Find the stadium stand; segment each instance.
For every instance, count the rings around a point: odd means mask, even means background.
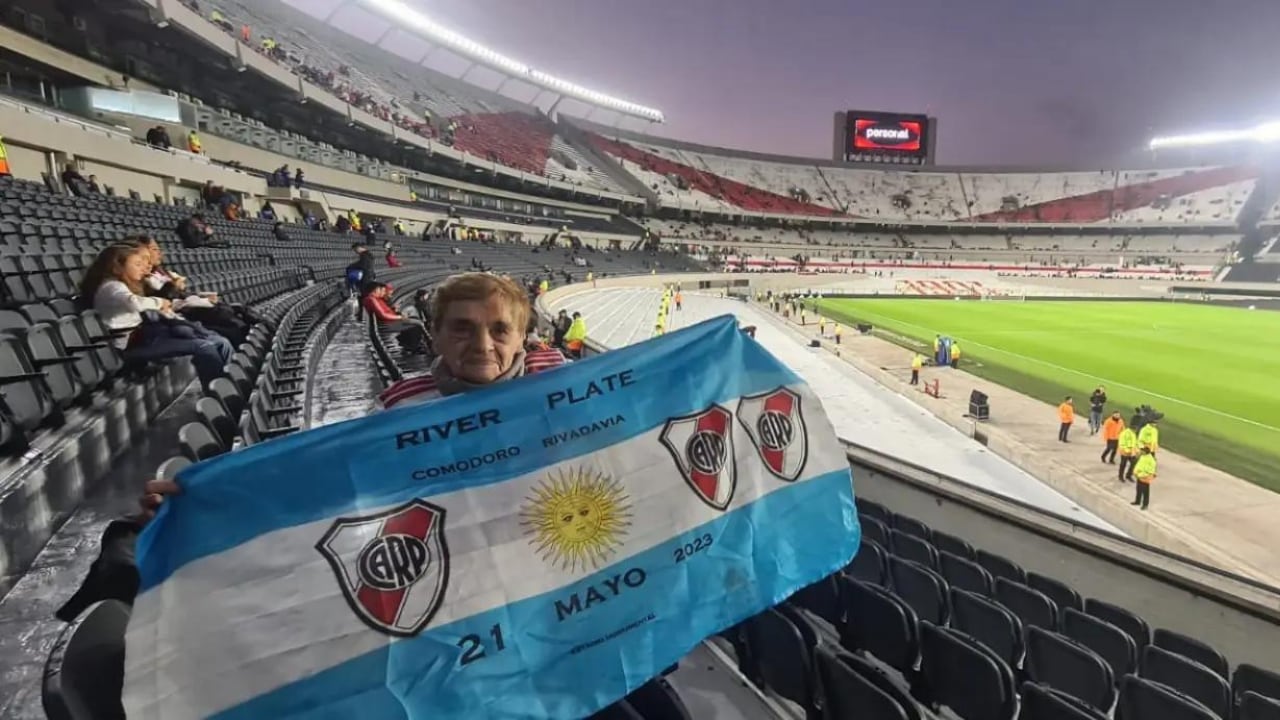
[[[530,173],[616,192],[622,189],[605,174],[593,168],[555,132],[553,124],[531,107],[519,105],[505,97],[460,82],[364,42],[283,3],[234,3],[227,8],[231,32],[247,22],[255,36],[273,41],[277,48],[266,56],[291,67],[302,76],[323,86],[343,101],[361,107],[372,114],[428,138],[437,138],[470,155]]]
[[[797,158],[776,158],[748,153],[738,158],[730,151],[614,133],[598,127],[589,136],[596,149],[621,161],[622,167],[656,191],[662,204],[680,209],[717,210],[719,205],[762,215],[800,215],[814,218],[838,214],[878,221],[1003,223],[1220,225],[1232,223],[1252,192],[1260,170],[1248,166],[1167,170],[1017,173],[871,170],[820,164]]]

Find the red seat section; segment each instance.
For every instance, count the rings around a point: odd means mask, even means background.
[[[458,125],[454,140],[454,147],[483,159],[494,160],[504,165],[535,174],[544,175],[554,130],[544,118],[517,112],[504,113],[467,115],[454,118]]]
[[[974,222],[1082,223],[1094,223],[1108,220],[1115,214],[1148,206],[1163,198],[1167,200],[1258,177],[1259,169],[1247,166],[1230,166],[1190,172],[1183,174],[1031,205],[1014,210],[997,211],[973,217]]]
[[[646,151],[626,143],[593,133],[587,133],[595,150],[635,163],[648,171],[681,178],[688,187],[712,196],[746,210],[780,214],[815,215],[829,216],[838,214],[834,210],[761,189],[685,165]]]

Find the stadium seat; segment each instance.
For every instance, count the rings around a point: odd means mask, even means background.
[[[946,625],[950,615],[950,610],[947,584],[939,575],[924,565],[891,554],[888,559],[888,566],[891,585],[895,594],[911,606],[919,620],[938,625]]]
[[[24,343],[12,334],[0,333],[0,393],[10,414],[17,432],[24,433],[34,430],[47,422],[60,425],[61,417],[44,381],[44,374],[37,370]]]
[[[978,548],[976,552],[976,562],[984,568],[995,578],[1003,578],[1019,584],[1026,584],[1026,573],[1021,567],[1009,560],[993,553]]]
[[[941,553],[945,552],[966,560],[973,561],[976,555],[974,548],[965,540],[933,529],[932,536],[934,547]]]
[[[831,648],[818,648],[815,662],[820,686],[823,690],[824,717],[833,720],[844,718],[859,718],[867,720],[920,720],[920,713],[913,700],[885,678],[878,670],[857,656]]]
[[[106,600],[96,604],[63,630],[55,641],[45,666],[42,687],[42,703],[48,720],[122,720],[125,716],[121,701],[124,668],[125,632],[130,612],[129,605],[117,600]]]
[[[624,699],[610,705],[603,709],[591,715],[589,720],[645,720],[643,716],[637,711]]]
[[[867,538],[864,533],[859,550],[852,561],[842,571],[857,580],[868,583],[881,586],[886,585],[886,553],[880,544]]]
[[[994,589],[994,581],[989,572],[977,563],[942,550],[939,554],[939,568],[942,575],[951,587],[958,588],[985,596],[992,596]]]
[[[1033,682],[1059,690],[1078,699],[1101,712],[1109,712],[1115,699],[1114,681],[1110,668],[1103,659],[1087,647],[1059,634],[1033,626],[1026,629],[1026,656],[1024,667],[1027,678]]]
[[[1107,662],[1112,671],[1113,677],[1118,678],[1136,671],[1137,663],[1137,655],[1132,638],[1114,625],[1069,607],[1062,610],[1062,631],[1064,635],[1094,651]]]
[[[1026,585],[1042,593],[1056,604],[1060,611],[1069,608],[1083,611],[1083,602],[1081,596],[1074,590],[1064,583],[1052,578],[1033,572],[1027,572]]]
[[[1129,611],[1114,605],[1091,598],[1085,600],[1085,613],[1108,623],[1124,632],[1134,641],[1135,655],[1150,643],[1151,635],[1149,625],[1139,616]]]
[[[692,720],[692,716],[680,696],[666,679],[660,677],[649,681],[629,694],[624,701],[644,720]]]
[[[919,521],[901,514],[893,513],[891,524],[892,528],[908,535],[914,536],[928,542],[932,543],[932,530],[925,524]]]
[[[0,396],[0,452],[6,453],[15,452],[26,448],[18,446],[25,443],[25,438],[23,443],[19,443],[20,434],[14,424],[13,420],[10,416],[9,411],[3,400],[2,396]]]
[[[966,720],[1012,720],[1016,711],[1016,690],[1012,673],[1009,667],[982,644],[961,632],[922,622],[920,628],[922,690],[933,704],[946,707]]]
[[[859,513],[859,520],[863,539],[873,541],[877,543],[882,547],[887,548],[890,546],[890,532],[887,526],[881,521],[870,515]]]
[[[246,408],[245,398],[240,394],[232,381],[225,378],[218,378],[211,382],[208,389],[210,396],[220,401],[230,417],[235,418],[241,418]]]
[[[156,479],[161,480],[173,480],[181,470],[191,465],[192,461],[188,458],[184,456],[176,456],[168,459],[163,462],[157,467],[156,474]]]
[[[886,528],[892,525],[893,517],[893,513],[882,505],[859,497],[856,502],[858,513],[864,514],[873,518],[884,524]]]
[[[1024,654],[1024,633],[1020,619],[997,602],[977,594],[953,587],[951,591],[952,615],[952,627],[972,637],[989,649],[1012,669],[1021,665]]]
[[[1219,652],[1206,644],[1194,638],[1165,629],[1155,629],[1152,644],[1195,661],[1224,678],[1230,677],[1230,672],[1226,658]]]
[[[796,592],[791,599],[791,603],[810,612],[824,622],[833,630],[843,624],[845,609],[840,597],[835,575],[831,575],[808,586]]]
[[[51,324],[41,323],[26,329],[25,342],[35,368],[44,375],[44,380],[52,398],[58,408],[65,411],[75,404],[82,404],[88,397],[91,388],[81,383],[74,369],[75,357],[68,354],[62,346],[61,340]]]
[[[747,642],[760,676],[766,687],[778,695],[798,704],[808,718],[817,718],[815,677],[812,664],[812,647],[806,643],[799,629],[778,609],[770,609],[760,614],[748,621],[745,627]]]
[[[1252,691],[1246,691],[1241,696],[1235,718],[1237,720],[1280,720],[1280,701]]]
[[[1151,682],[1129,674],[1122,679],[1114,717],[1118,720],[1222,720],[1210,710],[1193,699],[1159,683]]]
[[[1144,648],[1140,664],[1140,676],[1144,679],[1165,685],[1196,700],[1223,718],[1230,717],[1232,706],[1230,687],[1222,677],[1200,663],[1164,649],[1156,645],[1150,645]]]
[[[211,397],[199,398],[196,404],[196,411],[202,421],[218,440],[223,448],[233,448],[238,430],[236,422],[228,413],[220,401]]]
[[[178,441],[184,455],[192,461],[197,462],[215,457],[226,452],[227,448],[222,445],[210,429],[201,423],[194,422],[183,425],[178,432]]]
[[[1280,702],[1280,673],[1273,672],[1248,663],[1241,663],[1236,668],[1232,678],[1232,691],[1237,704],[1245,693],[1254,692],[1261,696]]]
[[[1058,626],[1058,613],[1056,605],[1043,594],[1022,584],[1011,581],[1003,577],[997,577],[995,583],[995,599],[1020,618],[1024,628],[1039,627],[1055,632]]]
[[[938,554],[936,550],[928,541],[917,535],[905,533],[897,529],[892,529],[890,533],[890,550],[894,555],[920,564],[932,570],[938,568]]]
[[[919,655],[918,624],[914,610],[907,603],[885,589],[857,581],[847,577],[838,577],[840,593],[846,604],[845,622],[840,629],[840,643],[847,649],[867,652],[882,662],[904,674],[913,672]]]
[[[1107,720],[1109,715],[1098,711],[1068,694],[1044,685],[1031,682],[1022,684],[1020,691],[1021,703],[1018,720]]]

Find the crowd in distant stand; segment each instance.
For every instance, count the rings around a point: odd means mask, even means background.
[[[437,139],[452,146],[458,125],[455,120],[445,120],[438,129],[430,111],[425,110],[416,117],[395,98],[383,103],[371,93],[357,87],[351,77],[351,68],[341,64],[335,69],[328,69],[309,64],[295,53],[287,51],[274,37],[264,36],[256,46],[252,43],[253,31],[247,23],[238,28],[217,9],[209,13],[209,20],[229,34],[238,37],[241,42],[252,47],[269,60],[287,66],[310,83],[323,88],[344,102],[382,120],[426,138]],[[413,101],[422,102],[422,96],[415,91]],[[198,5],[193,2],[189,5],[198,12]]]

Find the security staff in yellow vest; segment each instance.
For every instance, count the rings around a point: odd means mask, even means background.
[[[4,144],[4,139],[2,135],[0,135],[0,176],[6,175],[10,175],[11,171],[7,157],[7,150]]]
[[[202,154],[202,144],[199,136],[196,130],[192,129],[188,135],[188,152],[195,154]]]
[[[1118,437],[1118,450],[1119,456],[1118,477],[1119,481],[1134,481],[1133,472],[1135,468],[1139,449],[1139,442],[1137,433],[1130,427],[1126,426],[1120,433]]]
[[[910,385],[919,385],[919,374],[924,364],[924,357],[919,353],[915,353],[911,362],[911,376]]]
[[[1136,482],[1136,497],[1132,505],[1141,505],[1141,510],[1147,510],[1150,498],[1150,486],[1156,478],[1156,456],[1146,447],[1142,447],[1134,471]]]
[[[1158,452],[1159,446],[1159,431],[1155,420],[1151,420],[1141,428],[1138,434],[1138,440],[1139,444],[1142,448],[1147,449],[1154,455]]]

